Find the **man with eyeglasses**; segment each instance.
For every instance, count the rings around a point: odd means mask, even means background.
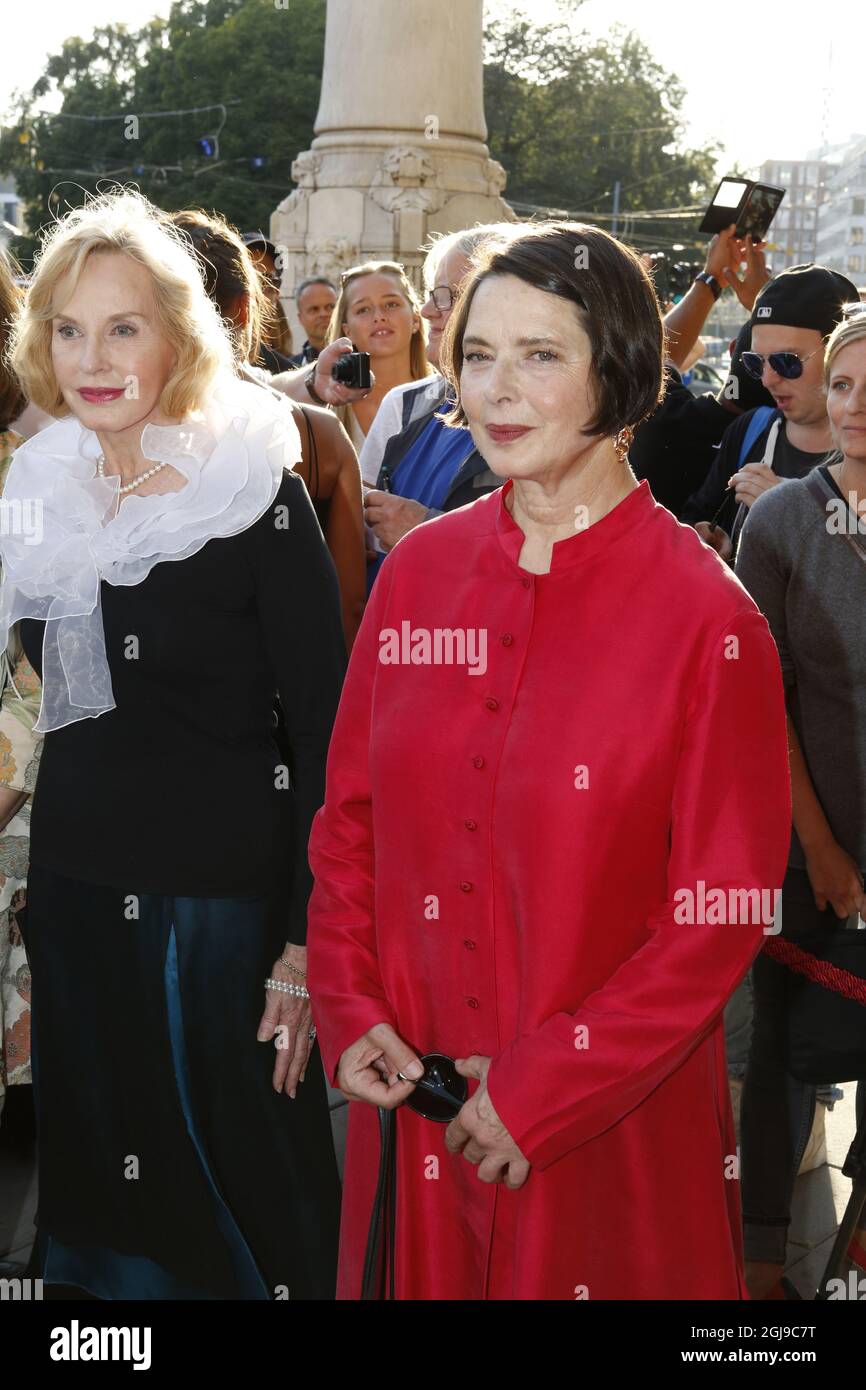
[[[741,354],[743,368],[772,395],[775,407],[748,411],[726,430],[714,464],[702,486],[690,497],[680,519],[693,525],[702,539],[728,561],[732,558],[749,507],[762,493],[787,478],[801,478],[817,466],[835,459],[823,388],[823,341],[842,319],[844,304],[858,300],[858,290],[845,276],[821,266],[810,264],[792,267],[767,283],[756,299],[751,317],[751,349]]]

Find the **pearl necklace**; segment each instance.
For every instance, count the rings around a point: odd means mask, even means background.
[[[120,495],[128,494],[149,478],[153,476],[166,466],[164,462],[160,462],[139,475],[128,484],[120,486],[119,491]],[[105,459],[104,454],[100,454],[97,460],[97,476],[105,479]]]

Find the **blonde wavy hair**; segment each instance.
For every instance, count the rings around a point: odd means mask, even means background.
[[[172,223],[169,216],[135,190],[119,188],[93,198],[65,215],[47,233],[37,258],[23,308],[12,329],[9,360],[29,400],[56,418],[71,414],[57,384],[51,353],[52,321],[73,292],[90,255],[118,252],[146,267],[152,278],[156,310],[161,328],[176,354],[176,365],[162,391],[158,407],[167,418],[178,420],[199,409],[217,373],[232,368],[232,343],[216,308],[206,292],[199,266],[187,240]]]
[[[332,314],[326,339],[327,345],[345,335],[343,328],[348,308],[348,288],[357,280],[365,276],[380,273],[390,275],[399,282],[402,293],[413,312],[419,318],[419,327],[412,335],[410,346],[410,379],[419,380],[435,372],[426,355],[426,333],[424,321],[420,314],[421,302],[402,265],[392,261],[371,261],[353,267],[342,273],[340,291]]]
[[[829,386],[831,370],[836,357],[841,350],[853,342],[866,338],[866,303],[855,301],[842,307],[843,317],[833,331],[825,345],[824,368],[824,387],[826,391]]]

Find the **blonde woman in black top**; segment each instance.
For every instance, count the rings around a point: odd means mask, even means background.
[[[36,499],[43,521],[38,545],[13,534],[4,538],[0,631],[20,618],[29,655],[42,674],[43,761],[34,802],[27,944],[32,967],[35,1095],[39,1128],[39,1271],[47,1284],[65,1284],[104,1298],[331,1298],[338,1215],[338,1180],[305,980],[306,844],[310,820],[322,799],[325,755],[345,657],[336,577],[306,490],[291,469],[301,452],[295,425],[260,388],[236,380],[230,344],[189,248],[165,216],[136,194],[119,192],[93,201],[56,223],[45,242],[14,337],[12,360],[29,398],[60,419],[17,450],[6,497]],[[273,741],[276,695],[285,714],[290,767]]]

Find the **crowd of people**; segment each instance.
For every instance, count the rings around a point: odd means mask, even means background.
[[[67,213],[47,231],[28,277],[0,255],[0,847],[0,1107],[33,1088],[39,1188],[37,1236],[27,1271],[58,1299],[781,1299],[792,1195],[818,1093],[790,1070],[787,967],[763,947],[866,916],[866,643],[858,594],[866,576],[866,314],[849,279],[817,264],[769,274],[762,249],[730,228],[710,241],[705,269],[677,305],[661,306],[645,259],[600,228],[569,222],[515,222],[459,229],[425,247],[422,293],[399,262],[375,259],[346,269],[338,286],[314,273],[293,291],[305,342],[292,354],[277,246],[198,209],[169,213],[120,188]],[[681,380],[711,308],[729,287],[745,314],[719,394],[693,397]],[[342,1184],[333,1145],[326,1081],[351,1102]],[[346,386],[332,372],[346,352],[370,354],[371,387]],[[769,894],[781,897],[780,920],[739,909]],[[730,1092],[742,1077],[741,1169]],[[866,1270],[866,1213],[847,1254]],[[716,894],[728,913],[681,911]]]

